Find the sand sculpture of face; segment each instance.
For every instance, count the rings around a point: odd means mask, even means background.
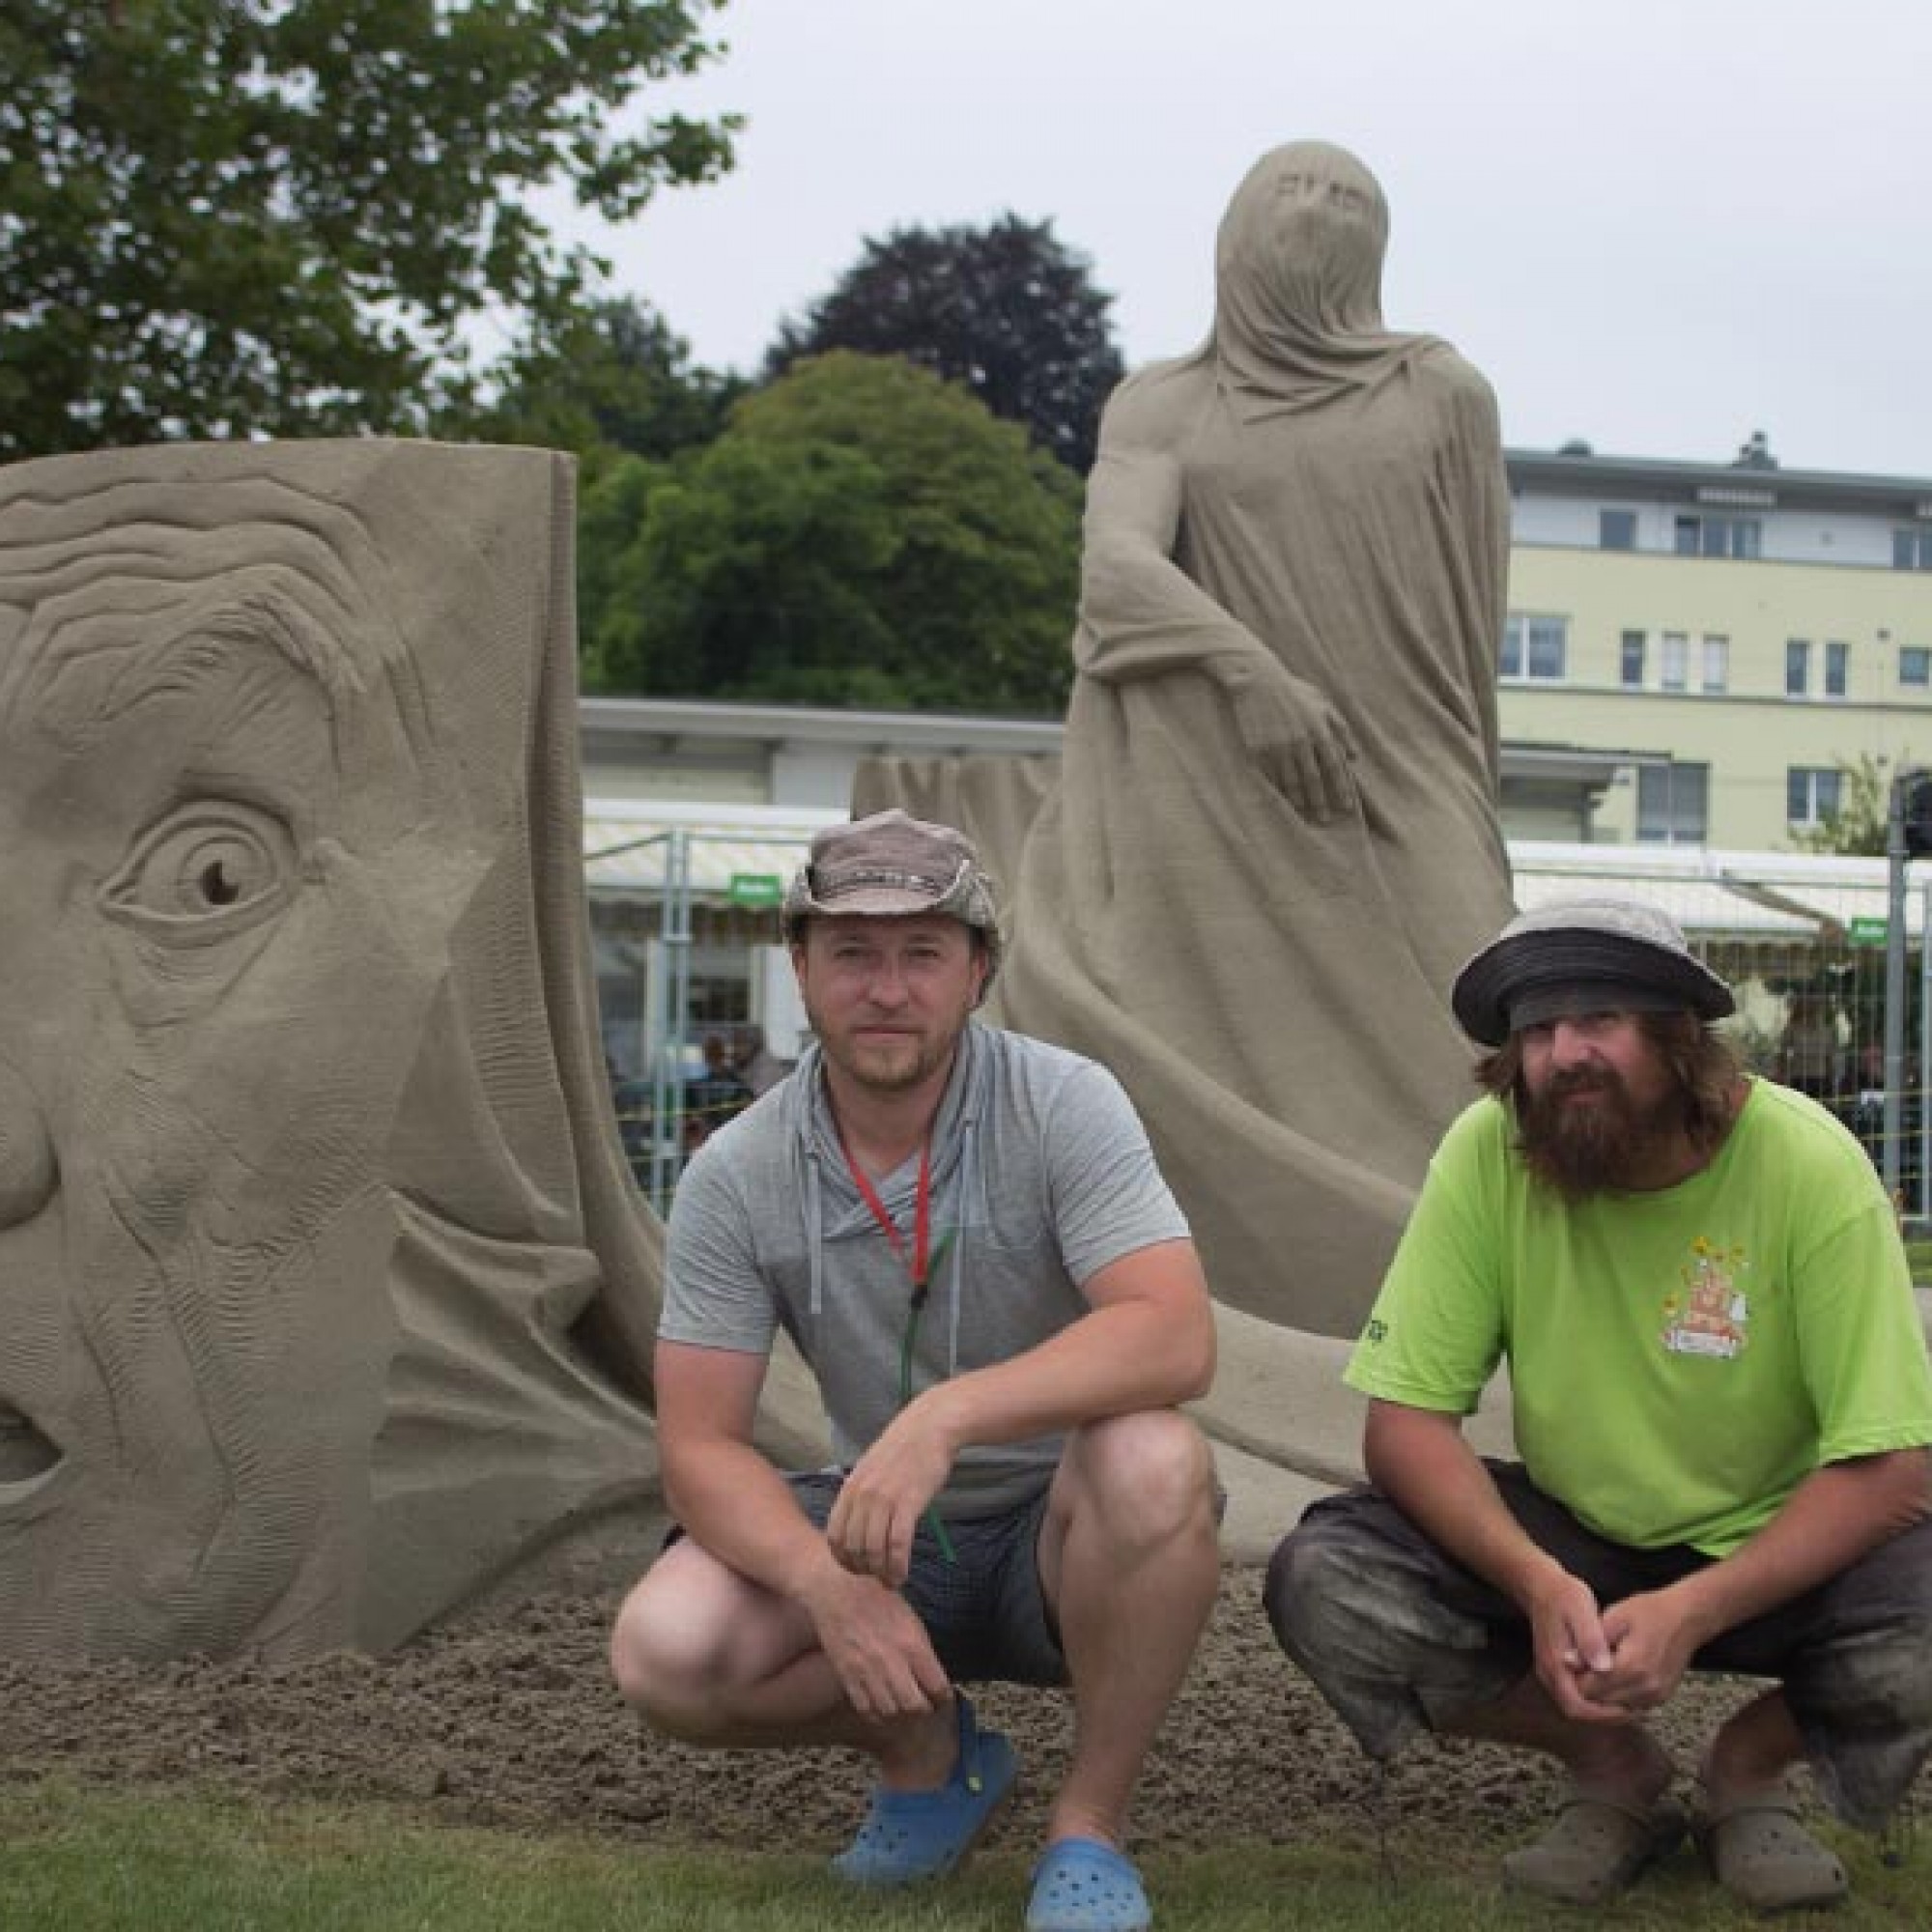
[[[608,1281],[585,1220],[586,1135],[576,1063],[595,1042],[563,1039],[570,947],[547,948],[535,900],[531,823],[575,802],[531,796],[556,662],[556,529],[568,530],[568,470],[543,454],[368,443],[184,448],[50,460],[0,471],[0,1643],[11,1657],[52,1660],[258,1648],[279,1656],[398,1637],[485,1580],[562,1515],[600,1507],[655,1473],[642,1415],[584,1355],[582,1320]]]

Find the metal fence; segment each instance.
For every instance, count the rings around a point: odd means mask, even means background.
[[[689,1156],[710,1132],[741,1111],[753,1095],[734,1070],[753,1028],[751,993],[757,947],[773,938],[782,883],[809,849],[809,836],[669,827],[591,848],[584,857],[593,892],[593,930],[600,870],[608,881],[622,860],[623,897],[648,913],[643,931],[626,950],[627,964],[643,990],[637,1014],[613,1014],[600,974],[600,1003],[618,1129],[638,1185],[657,1211],[664,1214]],[[695,998],[694,952],[702,924],[746,957],[734,980],[747,990],[744,1005],[723,1010],[715,999]],[[706,1058],[699,1044],[723,1050],[716,1060]]]
[[[1750,1067],[1815,1096],[1850,1127],[1892,1184],[1903,1214],[1932,1220],[1932,1108],[1926,1107],[1923,1042],[1932,1038],[1932,979],[1922,942],[1932,912],[1931,867],[1913,868],[1902,912],[1907,968],[1895,1040],[1888,1040],[1887,954],[1893,923],[1886,861],[1660,846],[1596,846],[1513,842],[1516,898],[1525,907],[1580,895],[1636,896],[1664,910],[1684,928],[1695,952],[1737,988],[1740,1009],[1732,1030]],[[778,883],[804,856],[810,835],[660,829],[585,853],[594,891],[620,859],[639,933],[630,950],[642,999],[618,1021],[606,1009],[618,1124],[640,1189],[662,1213],[690,1153],[709,1130],[738,1111],[748,1097],[698,1060],[698,1041],[716,1037],[732,1049],[748,1035],[751,1012],[727,1010],[693,980],[693,950],[742,949],[746,984],[755,977],[754,949],[774,938]]]
[[[1932,989],[1922,939],[1932,913],[1932,882],[1912,867],[1902,907],[1904,970],[1894,1039],[1889,1029],[1888,955],[1894,923],[1887,861],[1676,848],[1546,846],[1513,847],[1517,897],[1524,906],[1591,894],[1642,897],[1670,914],[1685,930],[1695,952],[1735,986],[1740,1009],[1731,1029],[1750,1067],[1820,1099],[1858,1136],[1892,1188],[1901,1212],[1920,1221],[1932,1214],[1932,1109],[1926,1108],[1923,1042],[1932,1037]]]

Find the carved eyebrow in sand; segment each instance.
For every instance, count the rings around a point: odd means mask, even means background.
[[[408,665],[401,643],[384,611],[386,573],[357,522],[335,506],[246,477],[210,494],[224,514],[185,521],[175,505],[158,506],[147,486],[121,487],[64,501],[27,499],[10,506],[0,530],[0,633],[10,643],[0,662],[0,720],[23,720],[64,738],[86,740],[149,698],[173,691],[231,661],[235,647],[263,643],[317,681],[337,710]]]
[[[323,610],[287,572],[272,568],[235,573],[182,599],[172,596],[118,599],[121,608],[76,612],[45,629],[14,692],[0,697],[0,712],[14,712],[15,696],[36,728],[80,749],[147,704],[188,690],[232,668],[240,656],[264,649],[321,687],[333,712],[367,690],[367,679],[344,640],[350,627],[344,616]]]

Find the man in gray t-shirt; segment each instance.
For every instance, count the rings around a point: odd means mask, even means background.
[[[816,1042],[794,1073],[707,1143],[683,1179],[670,1220],[667,1293],[656,1363],[657,1412],[667,1490],[683,1530],[624,1604],[612,1642],[622,1692],[667,1733],[718,1746],[851,1745],[873,1755],[879,1775],[867,1821],[834,1868],[859,1884],[890,1887],[942,1874],[970,1849],[1014,1783],[1009,1742],[978,1724],[953,1681],[971,1676],[1070,1683],[1078,1720],[1073,1757],[1050,1814],[1027,1919],[1034,1931],[1151,1922],[1139,1876],[1121,1851],[1128,1796],[1211,1608],[1218,1570],[1211,1459],[1178,1405],[1205,1391],[1214,1365],[1212,1316],[1191,1240],[1123,1091],[1094,1062],[972,1020],[998,963],[999,936],[988,884],[960,834],[892,811],[820,833],[785,901],[785,932]],[[837,1468],[787,1478],[753,1447],[752,1423],[772,1339],[781,1326],[814,1370],[832,1424]]]

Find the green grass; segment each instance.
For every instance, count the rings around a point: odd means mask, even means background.
[[[825,1877],[818,1855],[782,1851],[782,1820],[774,1820],[770,1854],[668,1852],[592,1836],[525,1834],[430,1824],[391,1806],[328,1806],[89,1787],[50,1780],[0,1787],[0,1925],[7,1932],[737,1932],[743,1927],[806,1932],[1014,1931],[1022,1919],[1027,1861],[1013,1853],[986,1857],[951,1883],[908,1900],[855,1899]],[[1763,1922],[1732,1907],[1686,1854],[1608,1909],[1577,1915],[1501,1894],[1494,1884],[1493,1848],[1468,1842],[1397,1843],[1392,1874],[1367,1840],[1153,1855],[1145,1861],[1160,1932],[1271,1932],[1280,1927],[1337,1928],[1337,1932],[1484,1932],[1551,1925],[1673,1928],[1671,1932],[1743,1932]],[[1923,1924],[1932,1845],[1917,1846],[1900,1869],[1883,1867],[1865,1840],[1839,1836],[1858,1889],[1849,1906],[1812,1921],[1843,1932]]]
[[[1932,1287],[1932,1238],[1913,1238],[1906,1241],[1906,1248],[1913,1280],[1918,1287]]]

